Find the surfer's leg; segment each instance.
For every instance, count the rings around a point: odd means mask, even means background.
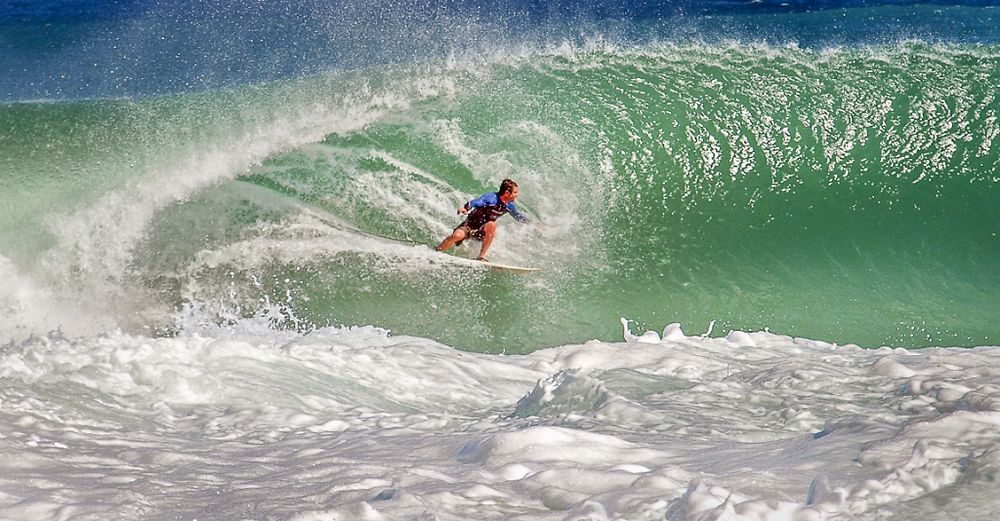
[[[487,252],[492,242],[496,227],[496,222],[494,221],[487,222],[480,230],[482,237],[482,244],[478,260],[485,260]]]
[[[454,230],[452,234],[443,240],[436,248],[437,251],[444,251],[465,239],[466,233],[461,226]]]

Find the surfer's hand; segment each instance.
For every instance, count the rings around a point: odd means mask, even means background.
[[[468,212],[468,209],[464,206],[460,207],[459,207],[457,211],[458,214],[464,214]]]

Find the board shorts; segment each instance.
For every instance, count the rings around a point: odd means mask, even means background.
[[[465,233],[465,238],[461,241],[457,242],[456,245],[460,245],[465,240],[469,239],[482,240],[483,236],[483,232],[482,227],[476,229],[472,229],[467,223],[467,221],[464,221],[454,229],[454,231],[461,230]]]

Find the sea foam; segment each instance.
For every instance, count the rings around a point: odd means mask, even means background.
[[[624,341],[563,345],[523,355],[492,355],[459,351],[428,339],[395,335],[376,327],[325,328],[299,333],[243,324],[192,327],[169,339],[114,333],[82,338],[40,337],[5,347],[0,355],[0,457],[6,470],[0,478],[0,516],[11,519],[96,519],[114,515],[159,519],[505,519],[819,520],[843,515],[875,519],[931,499],[960,480],[971,480],[970,491],[997,469],[998,349],[869,350],[761,332],[731,333],[722,338],[684,335],[678,324],[663,333],[632,334],[624,321]],[[972,498],[960,509],[966,519],[989,519],[989,509]]]

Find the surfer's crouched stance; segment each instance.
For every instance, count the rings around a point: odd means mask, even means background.
[[[479,197],[468,202],[457,210],[459,214],[467,214],[466,219],[447,237],[435,249],[439,251],[445,251],[468,238],[476,239],[483,242],[477,259],[485,261],[486,254],[492,242],[496,228],[496,220],[508,212],[518,221],[528,223],[528,219],[518,212],[515,202],[518,195],[518,186],[512,179],[504,179],[501,183],[498,191],[485,193]]]

